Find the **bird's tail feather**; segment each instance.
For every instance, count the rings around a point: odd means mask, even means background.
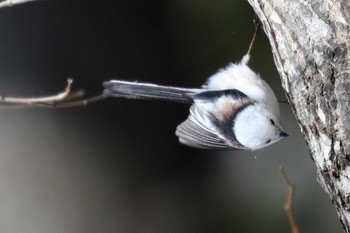
[[[162,86],[154,84],[142,83],[132,82],[117,80],[112,80],[103,83],[104,88],[104,95],[108,96],[125,98],[134,99],[162,100],[184,103],[193,103],[193,100],[187,95],[195,93],[199,91],[199,89],[182,88],[166,86]]]

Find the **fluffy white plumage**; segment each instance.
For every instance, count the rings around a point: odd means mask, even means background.
[[[280,114],[278,102],[270,86],[257,74],[250,69],[247,65],[249,61],[249,53],[243,57],[241,62],[234,64],[230,64],[210,77],[205,85],[200,89],[192,89],[162,86],[154,84],[150,84],[138,83],[115,80],[104,83],[105,91],[105,95],[109,96],[139,99],[152,99],[165,100],[192,104],[189,116],[186,120],[177,127],[176,132],[180,142],[186,145],[199,148],[210,149],[241,149],[256,150],[267,146],[275,142],[288,135],[284,133],[279,122],[279,118]]]
[[[274,93],[268,84],[257,74],[248,67],[250,56],[248,54],[245,55],[240,63],[231,63],[226,67],[220,70],[209,78],[207,85],[204,87],[209,90],[216,90],[235,89],[241,91],[253,100],[261,103],[265,103],[271,112],[279,119],[280,114],[279,105]]]
[[[245,55],[240,63],[230,64],[210,77],[203,88],[209,91],[232,90],[237,90],[245,94],[247,98],[243,98],[239,99],[224,95],[214,100],[206,101],[193,99],[195,103],[191,108],[190,116],[185,122],[178,126],[176,133],[179,137],[181,142],[190,146],[194,146],[202,148],[206,148],[208,142],[200,143],[196,143],[199,139],[193,140],[195,134],[190,136],[186,125],[192,122],[203,127],[202,135],[209,131],[222,140],[220,146],[224,144],[232,148],[256,150],[267,146],[278,141],[283,137],[288,136],[283,131],[279,121],[280,113],[278,101],[269,85],[257,74],[250,69],[247,65],[249,61],[249,54]],[[220,121],[226,123],[218,128],[218,124],[213,123],[213,116]],[[199,112],[203,112],[199,119]],[[216,145],[209,145],[212,147],[219,147]],[[228,127],[228,129],[223,130],[224,127]]]

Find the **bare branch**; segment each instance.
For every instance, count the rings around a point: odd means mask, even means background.
[[[101,95],[96,96],[79,100],[73,101],[62,101],[47,103],[39,103],[35,106],[49,107],[54,108],[68,108],[73,107],[86,106],[95,102],[97,102],[105,99],[109,97],[107,97],[101,94]]]
[[[292,233],[299,233],[299,231],[295,216],[293,212],[293,207],[292,209],[293,201],[293,194],[295,187],[293,183],[291,182],[286,173],[283,164],[280,168],[280,170],[287,183],[288,187],[287,195],[287,199],[284,205],[284,208],[287,214],[289,222],[291,227]]]
[[[67,81],[67,85],[64,91],[63,92],[56,95],[44,97],[31,98],[27,98],[7,97],[1,97],[1,101],[0,103],[13,104],[28,104],[41,103],[50,102],[61,101],[67,97],[70,94],[71,88],[73,81],[72,79],[68,79]]]
[[[0,105],[7,106],[33,107],[41,107],[62,108],[83,106],[108,98],[101,94],[93,97],[84,98],[85,94],[84,91],[80,90],[75,92],[71,92],[72,85],[73,81],[72,79],[67,79],[67,85],[64,91],[55,95],[50,96],[38,97],[32,97],[24,98],[12,97],[0,96]]]
[[[0,8],[13,6],[19,4],[30,2],[35,1],[39,1],[37,0],[2,0],[2,1],[0,0]]]

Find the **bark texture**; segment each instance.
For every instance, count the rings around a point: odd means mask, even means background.
[[[342,0],[301,0],[297,1],[283,0],[248,0],[261,20],[272,47],[275,62],[281,77],[282,84],[309,148],[318,172],[318,181],[330,197],[336,208],[345,232],[350,232],[350,99],[350,58],[348,52],[350,48],[350,1]]]

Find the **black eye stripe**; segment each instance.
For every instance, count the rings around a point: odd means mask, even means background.
[[[272,125],[276,125],[275,124],[274,120],[270,119],[269,120]]]
[[[267,144],[271,142],[271,139],[270,139],[266,141],[266,145]]]

